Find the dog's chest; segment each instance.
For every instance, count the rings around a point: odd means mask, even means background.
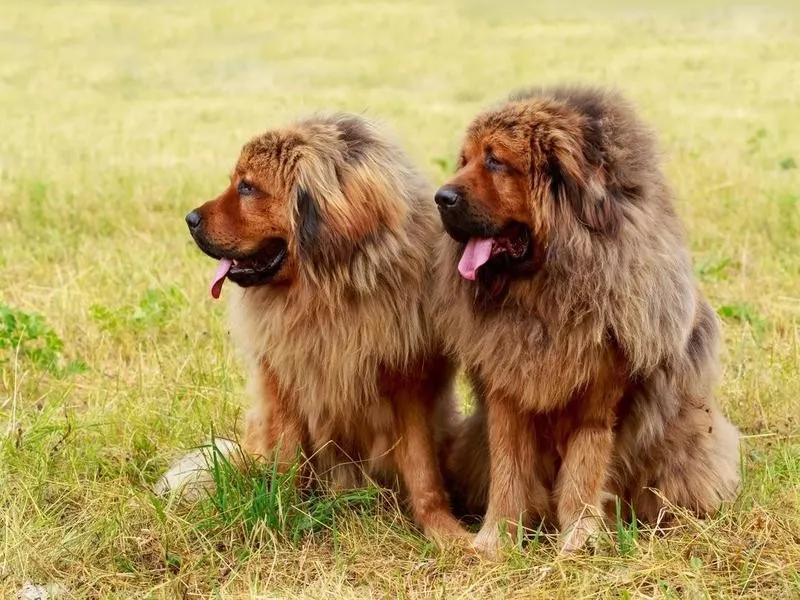
[[[469,315],[466,319],[461,319],[459,327],[450,327],[448,333],[450,344],[468,368],[479,376],[487,393],[496,393],[516,400],[522,408],[538,412],[551,410],[568,402],[574,390],[581,387],[591,378],[601,346],[600,337],[591,326],[587,327],[577,324],[557,327],[555,323],[531,309],[509,306],[496,308],[486,312],[477,311],[473,304],[464,303],[461,307],[453,308],[454,314]]]
[[[302,411],[310,417],[327,414],[361,413],[381,401],[378,387],[379,365],[394,365],[424,351],[425,331],[414,318],[415,313],[413,305],[398,311],[395,303],[365,302],[341,311],[317,311],[301,310],[287,302],[262,303],[257,313],[250,304],[243,303],[244,315],[231,314],[232,333],[237,344],[251,363],[267,363],[282,387],[298,399]]]

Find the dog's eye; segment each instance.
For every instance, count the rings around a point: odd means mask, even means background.
[[[242,196],[248,196],[253,194],[254,190],[253,186],[247,182],[242,180],[238,183],[237,190],[238,194]]]
[[[252,196],[256,194],[256,188],[248,182],[241,180],[238,184],[237,189],[237,193],[241,196]]]
[[[485,165],[488,170],[493,171],[500,171],[504,169],[505,165],[492,154],[487,154],[485,158]]]

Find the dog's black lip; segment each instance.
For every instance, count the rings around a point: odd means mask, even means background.
[[[229,277],[231,274],[244,273],[252,274],[259,273],[273,273],[277,271],[283,261],[286,257],[288,248],[283,242],[278,252],[272,256],[268,262],[262,266],[254,267],[242,266],[238,261],[246,262],[249,260],[254,260],[258,253],[248,258],[240,259],[235,259],[229,271]]]
[[[461,229],[451,225],[445,223],[444,228],[447,234],[453,239],[457,242],[464,244],[468,242],[471,237],[474,237],[467,232]]]
[[[258,252],[242,259],[234,259],[238,261],[244,261],[244,265],[235,262],[228,271],[227,276],[233,282],[242,287],[247,287],[266,284],[279,272],[288,254],[288,245],[285,240],[278,238],[273,238]],[[246,261],[256,261],[259,256],[264,254],[265,250],[275,244],[279,245],[277,252],[271,255],[268,261],[263,264],[259,263],[257,267],[247,265]]]
[[[205,236],[201,233],[192,232],[191,234],[195,243],[202,252],[211,258],[216,260],[229,259],[235,261],[245,261],[257,258],[261,254],[272,244],[278,241],[284,245],[283,251],[285,252],[286,246],[286,241],[277,237],[268,239],[261,245],[257,251],[250,253],[243,253],[238,251],[221,248],[210,243]]]
[[[502,226],[496,227],[489,229],[482,228],[478,231],[469,232],[455,225],[445,223],[444,226],[446,233],[457,242],[462,245],[466,245],[471,238],[495,238],[507,236],[509,232],[517,231],[524,238],[525,248],[524,252],[518,257],[514,257],[505,252],[492,256],[491,260],[499,256],[505,256],[508,260],[517,261],[522,261],[529,257],[531,253],[532,239],[532,234],[529,228],[525,225],[516,221],[512,221]]]
[[[288,243],[282,238],[269,238],[255,253],[244,253],[223,249],[210,244],[206,238],[199,232],[192,231],[192,236],[199,249],[208,256],[216,260],[228,259],[238,263],[247,263],[247,261],[256,261],[268,250],[278,245],[278,250],[270,255],[263,265],[256,268],[249,266],[237,264],[232,264],[227,274],[227,278],[243,287],[267,283],[280,269],[288,254]]]
[[[458,242],[462,243],[466,243],[472,238],[490,238],[500,236],[507,229],[510,224],[502,226],[498,226],[494,224],[482,223],[477,223],[468,229],[461,226],[449,218],[443,218],[442,220],[445,231],[452,238]]]
[[[216,260],[221,260],[225,258],[239,260],[246,258],[242,255],[234,256],[235,253],[230,253],[224,252],[220,249],[209,243],[203,234],[197,231],[191,231],[191,235],[196,245],[204,254]]]

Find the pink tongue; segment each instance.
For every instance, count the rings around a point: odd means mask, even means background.
[[[219,298],[226,276],[232,265],[232,260],[223,258],[219,262],[216,272],[210,286],[210,290],[211,296],[215,299]]]
[[[478,268],[487,262],[491,255],[493,243],[492,238],[470,238],[465,248],[458,265],[458,270],[463,277],[469,280],[475,280]]]

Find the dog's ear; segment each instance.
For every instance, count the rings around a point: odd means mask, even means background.
[[[308,258],[319,241],[322,224],[322,218],[318,201],[304,185],[298,184],[296,188],[295,219],[295,228],[298,250],[304,258]]]
[[[571,209],[577,220],[585,227],[593,232],[613,236],[617,235],[622,219],[622,211],[618,200],[609,188],[606,173],[603,166],[602,150],[591,143],[591,136],[558,130],[551,133],[548,140],[548,167],[551,183],[551,191],[557,202]]]
[[[295,236],[299,254],[306,260],[332,262],[345,258],[352,251],[354,246],[364,235],[364,229],[373,225],[375,218],[364,218],[362,202],[354,202],[351,187],[341,165],[328,157],[321,157],[310,153],[298,159],[295,189],[295,203],[293,212]]]
[[[336,217],[342,213],[344,201],[341,189],[333,165],[313,155],[306,155],[299,158],[297,162],[296,180],[294,193],[295,199],[293,214],[295,236],[298,252],[304,260],[316,260],[320,258],[320,252],[332,251],[329,228],[336,227]]]

